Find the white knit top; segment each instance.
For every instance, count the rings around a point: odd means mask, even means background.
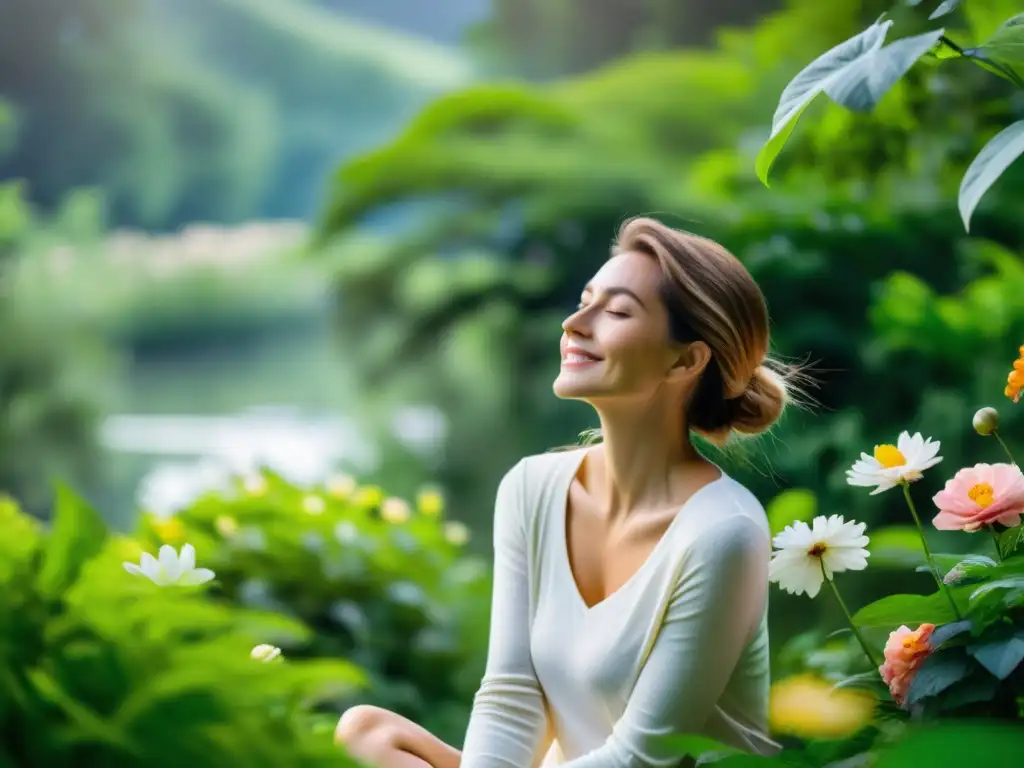
[[[681,758],[663,745],[665,735],[695,732],[753,753],[774,754],[779,747],[766,736],[769,683],[767,596],[770,536],[763,508],[752,494],[725,474],[696,492],[681,508],[643,565],[621,588],[589,608],[582,599],[569,563],[566,533],[567,495],[586,452],[579,450],[526,457],[505,475],[498,488],[494,528],[495,572],[487,670],[475,699],[460,768],[532,768],[540,764],[579,768],[648,768],[678,765]]]

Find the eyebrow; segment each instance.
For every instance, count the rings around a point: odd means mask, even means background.
[[[603,292],[609,296],[622,295],[628,296],[641,306],[642,308],[647,309],[646,305],[640,297],[632,290],[623,286],[610,286],[603,289]],[[593,292],[594,288],[590,283],[584,287],[583,292]]]

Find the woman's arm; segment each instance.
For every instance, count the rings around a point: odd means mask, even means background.
[[[752,633],[761,620],[767,594],[770,542],[765,532],[747,517],[727,518],[701,535],[694,544],[678,579],[661,628],[624,711],[608,740],[600,748],[564,764],[562,768],[657,768],[679,765],[681,757],[662,745],[667,735],[699,732],[715,708]]]
[[[475,698],[462,756],[461,768],[530,768],[538,762],[547,731],[545,704],[532,662],[530,643],[529,574],[527,569],[524,479],[524,465],[522,461],[507,473],[499,485],[495,508],[494,531],[494,577],[489,647],[485,674]]]

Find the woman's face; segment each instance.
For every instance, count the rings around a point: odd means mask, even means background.
[[[659,293],[662,272],[655,259],[642,253],[628,252],[615,256],[605,263],[583,290],[578,310],[564,321],[561,342],[561,370],[553,385],[554,393],[561,398],[594,401],[609,398],[650,396],[665,384],[680,356],[681,346],[670,338],[667,311]]]

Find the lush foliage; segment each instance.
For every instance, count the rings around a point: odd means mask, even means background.
[[[876,446],[872,454],[863,453],[848,472],[850,485],[876,487],[875,494],[900,489],[920,537],[920,568],[934,578],[937,589],[929,595],[891,594],[850,614],[835,582],[835,573],[867,568],[865,527],[836,516],[814,518],[812,527],[798,520],[774,538],[772,577],[786,591],[814,596],[826,582],[847,617],[854,642],[832,647],[833,657],[822,666],[849,672],[867,662],[868,670],[833,680],[831,695],[846,701],[822,701],[834,728],[848,726],[846,738],[831,738],[826,749],[815,743],[793,745],[771,758],[737,757],[737,764],[821,766],[858,755],[869,765],[895,764],[888,750],[906,751],[904,739],[924,738],[924,748],[949,726],[917,737],[907,726],[949,721],[1002,723],[1006,730],[996,732],[999,745],[988,740],[994,731],[986,724],[963,731],[989,763],[1003,750],[1024,746],[1024,475],[1014,459],[994,408],[984,408],[972,420],[975,432],[1002,445],[1007,463],[981,463],[959,470],[934,497],[933,527],[961,531],[989,539],[991,554],[932,555],[912,489],[926,471],[938,472],[940,443],[903,434],[896,444]],[[812,679],[826,680],[828,672],[820,669],[805,680],[789,682],[793,694],[775,684],[775,724],[791,726],[780,707],[799,712],[808,702],[777,700],[800,693],[813,701],[818,695]],[[1009,374],[1006,395],[1017,403],[1024,380],[1024,345]],[[692,754],[731,750],[707,741],[680,739],[680,746]],[[929,764],[956,765],[953,756],[937,751]],[[809,637],[799,655],[825,651]],[[849,688],[870,692],[857,702],[850,698]],[[859,666],[849,654],[850,645],[860,647]]]
[[[0,352],[0,490],[17,495],[35,512],[45,507],[49,500],[49,483],[53,477],[80,478],[96,465],[89,460],[93,443],[93,433],[102,404],[109,351],[98,339],[76,323],[76,318],[59,304],[38,305],[17,289],[17,277],[29,245],[48,224],[40,220],[25,202],[19,184],[0,185],[0,327],[4,328]]]
[[[346,661],[317,660],[264,664],[249,657],[254,644],[264,641],[299,641],[310,632],[298,622],[279,615],[212,603],[194,589],[157,587],[145,579],[126,574],[121,561],[138,559],[138,543],[109,535],[97,514],[67,490],[61,490],[54,524],[48,532],[7,499],[0,501],[0,664],[0,764],[7,766],[214,766],[351,765],[332,743],[330,727],[319,728],[311,713],[315,703],[341,695],[363,681],[358,668]]]
[[[870,111],[922,56],[967,59],[1024,89],[1024,80],[1013,68],[1024,61],[1024,14],[1019,13],[1003,21],[995,31],[975,47],[964,49],[948,36],[943,26],[885,44],[887,34],[895,23],[892,19],[881,19],[859,34],[839,44],[808,65],[784,90],[773,119],[771,136],[756,160],[758,175],[767,184],[769,170],[800,116],[817,95],[824,93],[838,104],[855,111]],[[981,197],[1015,159],[1024,153],[1024,118],[1005,127],[985,145],[967,168],[959,189],[959,210],[966,229]],[[941,19],[944,23],[960,6],[960,2],[943,2],[928,17],[929,23]]]
[[[245,479],[234,489],[204,497],[171,518],[143,517],[139,537],[149,551],[163,544],[192,543],[218,576],[218,587],[210,593],[215,600],[235,606],[272,610],[299,619],[314,632],[296,641],[280,643],[286,658],[348,658],[368,674],[368,685],[355,696],[338,697],[331,704],[335,713],[354,703],[373,703],[401,713],[452,743],[460,743],[483,668],[490,590],[489,571],[484,561],[463,554],[468,533],[462,524],[444,519],[440,496],[428,491],[421,495],[415,509],[399,498],[386,498],[376,486],[356,486],[348,477],[336,477],[320,488],[296,488],[269,474]]]
[[[936,68],[916,70],[892,88],[871,119],[834,106],[792,142],[768,192],[751,172],[760,139],[749,130],[771,113],[775,94],[809,59],[862,26],[860,3],[796,0],[752,30],[723,33],[717,50],[638,56],[578,79],[542,87],[492,85],[452,94],[424,110],[398,139],[341,167],[323,223],[324,235],[339,238],[341,309],[339,324],[376,394],[440,403],[453,423],[440,479],[463,494],[468,509],[485,509],[498,474],[518,456],[566,443],[588,424],[589,413],[557,402],[550,393],[561,321],[577,300],[579,289],[604,259],[619,222],[639,212],[663,213],[669,222],[717,237],[742,258],[769,297],[776,352],[817,362],[821,407],[811,418],[795,412],[779,431],[769,467],[756,446],[725,461],[765,499],[785,485],[812,491],[823,510],[864,504],[844,486],[844,457],[910,423],[927,432],[958,424],[946,437],[948,461],[961,461],[980,385],[1003,365],[1004,350],[977,342],[1018,338],[1024,330],[1018,251],[1022,246],[1015,203],[1022,177],[1009,170],[974,223],[978,238],[965,239],[949,200],[980,136],[1003,125],[1014,109],[1011,84],[978,67],[964,66],[953,81]],[[387,238],[368,239],[361,226],[392,210],[418,206],[421,212]],[[985,39],[998,22],[977,11],[954,33],[964,44]],[[869,520],[895,512],[895,504],[864,512]],[[941,87],[942,103],[924,96]]]

